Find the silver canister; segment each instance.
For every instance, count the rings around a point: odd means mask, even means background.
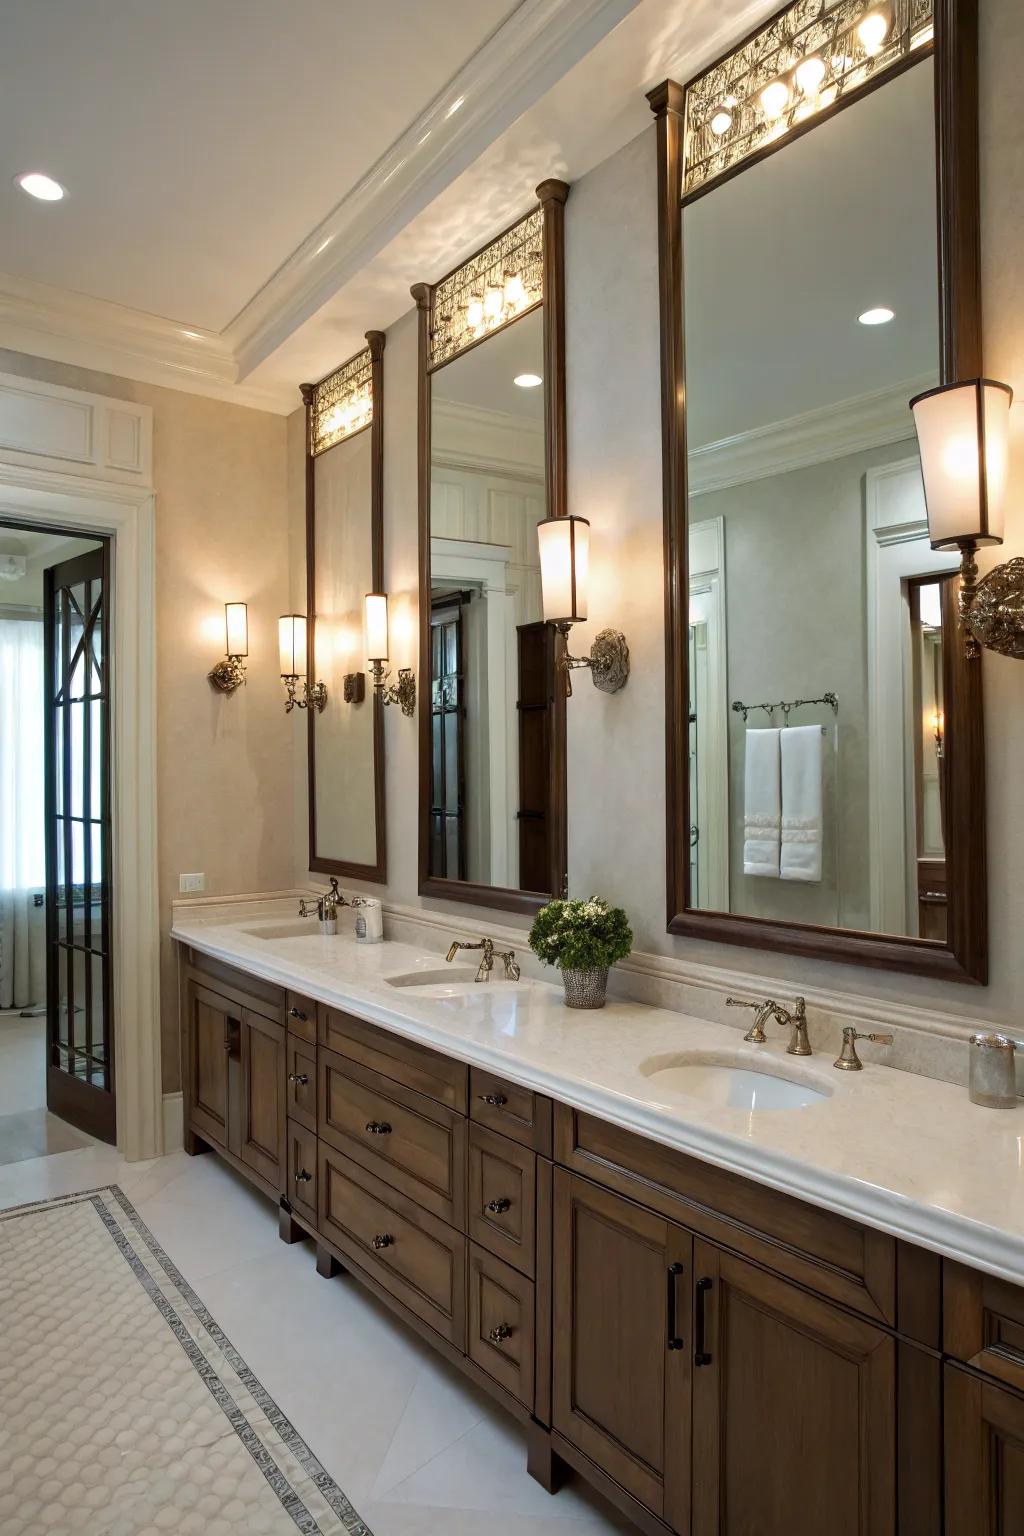
[[[981,1106],[995,1108],[1014,1108],[1017,1104],[1015,1056],[1015,1042],[1005,1036],[995,1033],[976,1033],[970,1037],[969,1096],[972,1102]]]

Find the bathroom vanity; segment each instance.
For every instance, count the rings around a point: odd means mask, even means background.
[[[862,1073],[832,1072],[830,1054],[796,1065],[780,1041],[745,1047],[737,1030],[623,1002],[598,1015],[568,1013],[556,989],[536,982],[474,984],[470,968],[444,968],[438,957],[396,942],[370,948],[275,923],[178,919],[187,1151],[214,1150],[279,1204],[283,1240],[315,1239],[319,1273],[357,1278],[527,1427],[529,1471],[553,1492],[563,1463],[574,1467],[646,1531],[804,1536],[962,1536],[1024,1529],[1024,1215],[1013,1147],[1024,1129],[1024,1108],[997,1116],[970,1105],[962,1089],[872,1065]],[[701,1060],[741,1061],[806,1089],[806,1102],[791,1109],[743,1111],[682,1096],[661,1069],[682,1049]]]

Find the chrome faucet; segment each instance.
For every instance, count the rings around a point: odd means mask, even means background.
[[[521,973],[514,951],[495,951],[493,940],[486,936],[474,943],[453,941],[447,953],[446,960],[450,964],[460,950],[483,950],[475,979],[477,983],[489,982],[495,958],[503,960],[505,980],[518,981]]]
[[[336,877],[331,876],[330,889],[326,894],[318,897],[315,903],[304,898],[299,901],[299,917],[317,916],[323,932],[330,934],[336,933],[337,914],[339,906],[345,906],[350,904],[340,891]]]
[[[812,1052],[808,1037],[804,997],[798,996],[795,1000],[793,1013],[773,999],[767,999],[760,1002],[727,997],[727,1006],[752,1008],[755,1012],[754,1023],[744,1037],[745,1041],[761,1044],[767,1041],[764,1026],[770,1018],[792,1031],[786,1053],[801,1056],[810,1056]]]

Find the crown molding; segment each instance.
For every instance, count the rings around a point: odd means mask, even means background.
[[[911,397],[935,382],[930,373],[698,447],[688,454],[688,492],[692,497],[845,457],[851,454],[914,438],[913,424],[907,407]]]

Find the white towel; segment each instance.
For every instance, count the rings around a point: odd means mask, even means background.
[[[746,734],[743,868],[746,875],[778,878],[780,871],[780,774],[779,729],[749,729]]]
[[[822,729],[820,725],[783,728],[781,732],[781,773],[782,823],[780,873],[782,879],[814,883],[822,880]]]

